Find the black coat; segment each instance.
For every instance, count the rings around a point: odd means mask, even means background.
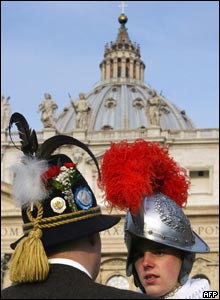
[[[50,267],[50,273],[48,277],[45,281],[41,282],[33,283],[26,283],[14,285],[7,288],[2,291],[1,299],[147,299],[151,298],[151,297],[131,291],[123,290],[99,284],[93,281],[88,275],[81,271],[73,267],[65,265],[59,264],[52,264]]]

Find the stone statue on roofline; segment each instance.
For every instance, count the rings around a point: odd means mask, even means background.
[[[55,112],[58,107],[56,103],[53,100],[52,102],[51,96],[49,93],[45,93],[44,96],[45,98],[41,104],[39,105],[38,112],[41,112],[41,120],[45,128],[51,128],[55,127],[56,120],[55,116]]]
[[[84,93],[80,92],[82,93],[79,93],[79,99],[73,102],[72,100],[72,104],[76,113],[76,121],[75,128],[78,129],[87,129],[88,127],[88,116],[89,112],[91,109],[86,98]]]

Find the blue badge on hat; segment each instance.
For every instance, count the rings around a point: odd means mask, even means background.
[[[91,191],[86,187],[78,187],[75,192],[74,197],[76,204],[82,208],[83,209],[87,209],[91,207],[93,203],[93,197]]]

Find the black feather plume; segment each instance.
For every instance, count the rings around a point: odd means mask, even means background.
[[[9,134],[12,141],[14,145],[11,135],[11,128],[14,123],[17,127],[19,132],[19,136],[21,140],[21,149],[24,154],[28,156],[36,156],[36,158],[44,160],[48,160],[54,151],[61,146],[66,145],[74,145],[79,147],[86,151],[94,161],[98,171],[100,178],[101,175],[98,163],[94,155],[91,151],[85,144],[74,138],[69,136],[64,135],[60,135],[52,137],[48,139],[38,146],[37,136],[35,130],[31,130],[27,121],[22,114],[16,112],[11,116],[9,124]],[[17,149],[16,145],[15,146]]]
[[[95,163],[98,170],[99,176],[100,178],[101,176],[101,175],[98,163],[94,155],[91,151],[85,144],[74,138],[69,136],[63,135],[59,135],[50,138],[45,141],[44,142],[41,146],[39,146],[36,156],[39,158],[48,160],[52,153],[58,148],[63,145],[74,145],[79,147],[86,151],[88,153]]]
[[[38,143],[37,139],[36,132],[30,128],[28,123],[24,116],[19,113],[15,112],[17,113],[13,113],[10,119],[9,124],[9,134],[12,141],[14,145],[14,143],[11,136],[11,128],[14,123],[16,125],[19,132],[19,136],[21,140],[21,150],[25,155],[29,156],[33,156],[37,151],[38,147]]]

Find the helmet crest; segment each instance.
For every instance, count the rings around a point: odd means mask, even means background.
[[[168,149],[154,142],[149,142],[142,140],[136,140],[133,144],[123,141],[117,144],[113,143],[111,144],[111,148],[105,153],[101,167],[102,179],[101,183],[105,190],[107,202],[113,207],[117,207],[123,210],[129,209],[134,215],[138,210],[144,197],[160,192],[168,196],[177,203],[180,207],[184,207],[186,205],[187,197],[187,193],[189,186],[189,181],[185,169],[179,166],[168,154]]]

